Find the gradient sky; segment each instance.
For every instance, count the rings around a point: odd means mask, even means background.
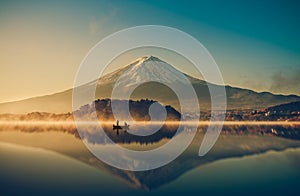
[[[261,91],[269,91],[279,94],[295,94],[300,95],[300,85],[298,81],[300,74],[300,2],[294,1],[171,1],[149,0],[145,1],[15,1],[0,1],[0,75],[0,102],[12,101],[34,96],[48,94],[71,88],[73,84],[80,63],[91,47],[106,36],[121,29],[138,25],[154,24],[174,27],[186,32],[199,40],[210,52],[219,66],[226,84]]]

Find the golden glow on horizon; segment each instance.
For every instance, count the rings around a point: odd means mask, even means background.
[[[287,126],[300,125],[300,121],[223,121],[225,122],[219,121],[197,121],[199,122],[193,121],[179,121],[153,122],[136,121],[134,122],[126,122],[130,125],[142,125],[147,126],[160,124],[173,125],[178,125],[179,123],[182,125],[193,125],[198,124],[198,126],[217,125],[222,125],[226,126],[233,125],[247,125],[251,126],[272,125],[278,125]],[[19,125],[23,126],[40,125],[54,125],[52,126],[59,125],[75,125],[75,121],[0,121],[0,126],[7,125]],[[111,125],[115,123],[115,121],[96,122],[90,121],[82,121],[77,123],[87,125],[98,125],[96,124],[105,125]],[[122,122],[120,125],[122,126]]]

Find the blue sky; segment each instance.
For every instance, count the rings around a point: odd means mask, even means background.
[[[150,24],[163,25],[177,28],[191,35],[200,41],[210,52],[215,59],[221,70],[226,84],[261,91],[269,91],[282,94],[300,94],[300,86],[297,80],[300,73],[300,3],[296,1],[163,1],[156,0],[138,1],[64,1],[0,1],[0,39],[1,43],[0,50],[1,54],[0,63],[1,69],[0,86],[1,92],[0,102],[14,100],[39,95],[48,94],[72,87],[76,73],[81,61],[91,47],[107,35],[122,29],[133,26]],[[10,84],[9,89],[6,84]]]

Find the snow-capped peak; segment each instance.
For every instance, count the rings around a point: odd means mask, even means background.
[[[171,65],[163,61],[156,57],[152,56],[148,56],[146,57],[142,57],[138,59],[133,63],[132,62],[124,73],[123,71],[122,77],[120,83],[123,83],[124,86],[128,86],[133,85],[142,81],[150,81],[153,79],[158,79],[163,83],[167,84],[174,83],[179,83],[186,84],[187,81],[183,73],[182,73],[176,69]]]
[[[153,56],[145,56],[147,57],[143,57],[144,61],[145,62],[150,61],[152,61],[165,62],[163,61],[157,57]]]
[[[135,60],[130,63],[125,67],[132,65],[137,66],[143,63],[150,61],[153,61],[164,62],[157,57],[153,56],[144,56],[142,57],[141,57]]]
[[[145,80],[158,79],[163,83],[168,84],[173,83],[177,83],[186,84],[187,81],[185,77],[186,75],[181,72],[175,68],[171,65],[154,56],[143,56],[133,61],[126,66],[107,75],[106,75],[99,80],[99,84],[102,83],[114,83],[119,78],[121,78],[120,84],[122,83],[123,86],[130,86]]]

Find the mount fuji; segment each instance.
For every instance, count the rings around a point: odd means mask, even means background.
[[[77,88],[89,88],[90,85],[96,83],[97,86],[95,95],[95,99],[107,98],[111,97],[112,90],[117,81],[122,86],[124,91],[131,86],[137,84],[143,79],[159,78],[162,83],[154,82],[148,82],[137,87],[131,95],[131,99],[152,99],[166,105],[171,105],[177,109],[180,107],[178,99],[175,93],[166,85],[171,83],[174,85],[181,86],[183,89],[186,84],[186,79],[191,83],[198,97],[199,103],[201,110],[210,110],[210,94],[208,88],[207,82],[197,78],[188,75],[178,70],[173,66],[154,56],[146,56],[137,59],[129,64],[115,71],[105,75],[99,79]],[[72,89],[70,89],[65,91],[56,93],[54,94],[31,98],[19,101],[4,103],[0,103],[0,113],[27,113],[37,111],[44,112],[63,113],[72,111]],[[236,109],[259,109],[285,103],[296,101],[300,101],[300,97],[295,95],[283,96],[285,95],[277,95],[267,92],[258,93],[251,90],[225,86],[227,97],[227,108],[231,110]],[[222,87],[215,84],[209,84],[217,86]],[[183,79],[183,75],[185,76],[185,80]]]
[[[182,73],[178,70],[169,64],[163,61],[156,57],[152,56],[139,58],[131,63],[129,65],[103,77],[99,80],[99,84],[107,82],[114,82],[119,78],[115,75],[123,75],[123,79],[122,83],[126,83],[126,87],[142,81],[142,78],[146,80],[150,80],[154,78],[160,78],[163,84],[174,83],[183,84],[187,82],[182,78]],[[192,79],[189,75],[183,74],[190,79]]]

